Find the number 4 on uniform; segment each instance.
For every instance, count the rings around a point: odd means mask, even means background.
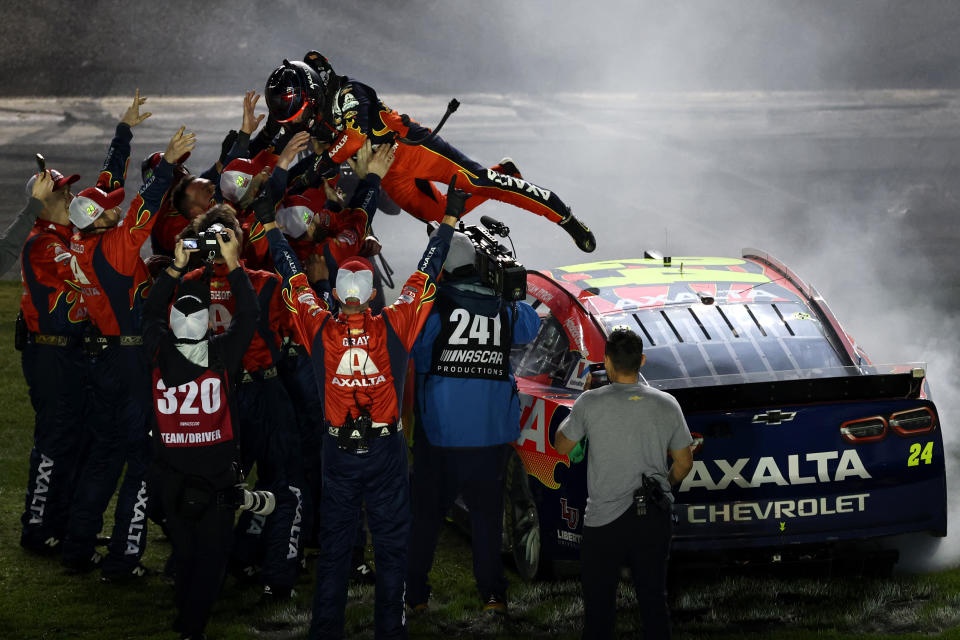
[[[911,444],[910,449],[910,455],[908,459],[908,466],[919,466],[921,459],[926,464],[931,464],[933,455],[933,442],[926,442],[925,446],[918,443]]]

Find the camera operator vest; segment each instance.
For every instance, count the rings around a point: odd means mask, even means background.
[[[501,304],[498,314],[492,318],[472,313],[443,295],[437,301],[434,309],[439,315],[441,325],[439,333],[433,344],[430,375],[460,378],[475,378],[504,381],[509,379],[510,369],[510,353],[513,340],[510,318],[505,305]]]
[[[209,369],[192,381],[173,387],[168,387],[161,378],[159,368],[153,368],[153,400],[160,440],[165,447],[202,447],[233,441],[233,432],[226,381],[220,374]]]

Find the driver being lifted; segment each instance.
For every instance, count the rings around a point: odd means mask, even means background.
[[[446,208],[445,196],[434,186],[433,181],[448,183],[453,176],[458,176],[457,184],[472,196],[466,206],[466,212],[488,199],[503,201],[542,216],[557,224],[572,237],[581,251],[592,252],[596,247],[594,235],[553,192],[524,180],[512,161],[506,158],[489,170],[470,158],[424,127],[384,105],[372,88],[351,78],[336,75],[326,58],[312,50],[301,63],[286,61],[271,74],[264,90],[272,121],[294,131],[305,130],[330,145],[315,159],[313,181],[336,176],[340,164],[354,155],[367,139],[376,145],[400,140],[393,166],[382,178],[382,187],[397,204],[410,214],[425,221],[440,221]]]

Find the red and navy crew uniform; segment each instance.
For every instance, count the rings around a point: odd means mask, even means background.
[[[143,325],[145,350],[152,358],[152,391],[154,422],[155,475],[172,545],[175,568],[175,603],[179,614],[174,627],[186,637],[201,637],[222,584],[228,560],[235,514],[232,506],[223,503],[222,495],[237,483],[238,441],[234,429],[237,413],[231,381],[240,368],[243,353],[256,330],[258,306],[254,291],[243,269],[237,268],[227,275],[231,290],[236,294],[236,310],[226,331],[209,339],[207,368],[192,362],[177,349],[176,339],[167,323],[167,309],[177,281],[164,270],[160,273],[144,306]]]
[[[174,209],[172,199],[166,199],[160,210],[156,214],[156,219],[151,235],[151,244],[152,252],[157,255],[174,256],[174,251],[179,235],[192,222],[184,214]],[[246,157],[249,153],[249,134],[240,131],[237,138],[224,159],[222,166],[237,158]],[[220,171],[215,163],[198,177],[212,181],[217,188],[214,198],[219,202],[223,200],[219,188]],[[170,188],[176,186],[176,179]]]
[[[446,197],[431,183],[435,181],[447,184],[453,175],[457,175],[457,187],[472,194],[465,207],[466,213],[488,199],[503,201],[542,216],[555,223],[563,221],[569,214],[569,207],[553,192],[517,177],[507,175],[481,165],[465,155],[437,135],[419,146],[399,144],[392,165],[382,181],[383,188],[398,206],[423,221],[440,221],[445,213]],[[368,138],[375,145],[391,143],[398,137],[421,140],[431,132],[414,121],[405,124],[401,115],[384,104],[372,88],[351,78],[346,78],[334,98],[330,126],[336,130],[337,134],[329,149],[317,159],[319,176],[327,177],[335,174],[340,163],[353,156]]]
[[[308,349],[322,398],[328,430],[323,442],[323,491],[321,507],[321,554],[318,561],[313,616],[309,638],[342,638],[350,558],[349,552],[364,503],[375,552],[376,576],[375,634],[377,638],[406,637],[403,594],[410,521],[406,442],[399,428],[400,404],[410,350],[434,302],[437,278],[446,255],[453,229],[444,224],[431,240],[416,272],[405,282],[399,299],[379,314],[363,313],[336,316],[326,310],[313,292],[296,257],[279,228],[267,233],[275,265],[285,280],[284,298],[292,313],[295,338]],[[369,440],[364,448],[338,447],[348,423],[367,413],[372,423]],[[372,174],[364,179],[371,187],[379,187],[379,178]]]
[[[320,226],[325,232],[326,240],[318,243],[312,239],[288,239],[289,244],[301,263],[305,263],[311,254],[328,255],[334,262],[334,267],[348,258],[358,255],[365,238],[371,233],[370,224],[375,211],[368,212],[370,198],[366,196],[368,189],[357,189],[362,195],[358,198],[351,198],[351,202],[344,209],[338,210],[328,200],[324,209],[318,212]],[[252,263],[262,268],[272,268],[273,262],[269,254],[269,246],[262,224],[251,214],[246,219],[243,226],[247,240],[244,250],[244,255],[248,263]],[[301,195],[315,197],[318,190],[311,189]]]
[[[243,356],[237,391],[238,415],[237,425],[242,454],[241,470],[247,476],[255,462],[257,466],[257,488],[273,491],[277,502],[275,511],[269,516],[242,513],[236,528],[236,538],[231,561],[238,570],[250,574],[254,566],[261,566],[260,580],[273,591],[280,592],[291,589],[296,581],[302,549],[301,543],[304,518],[312,514],[312,503],[305,486],[300,437],[291,399],[279,377],[277,366],[282,356],[282,337],[289,332],[289,317],[281,296],[282,282],[276,273],[243,268],[256,292],[259,311],[257,329]],[[217,264],[210,277],[210,314],[215,335],[228,328],[237,305],[224,264]],[[185,276],[186,281],[204,277],[203,270],[195,270]]]
[[[76,256],[75,275],[97,334],[85,337],[91,357],[90,450],[77,483],[62,560],[69,567],[88,568],[96,537],[102,526],[104,512],[126,462],[127,468],[118,496],[110,548],[103,564],[104,576],[124,576],[137,571],[146,543],[146,515],[148,498],[145,475],[150,456],[148,429],[150,405],[148,364],[142,348],[141,317],[144,295],[151,281],[139,251],[150,235],[155,217],[167,194],[172,177],[172,166],[163,159],[130,205],[123,223],[100,233],[75,233],[69,249]],[[106,191],[122,187],[129,153],[129,128],[120,124],[112,149],[125,128],[127,143],[102,172],[96,185]]]
[[[37,219],[23,247],[21,258],[21,272],[24,288],[20,307],[28,332],[22,355],[22,366],[35,416],[34,445],[31,454],[25,506],[22,516],[21,545],[30,550],[45,553],[58,552],[65,535],[71,495],[84,441],[83,425],[87,402],[85,383],[90,377],[81,339],[88,315],[72,267],[77,259],[68,251],[72,227]],[[40,200],[31,198],[24,214],[34,218],[44,209]]]

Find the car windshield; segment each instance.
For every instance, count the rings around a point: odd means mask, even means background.
[[[784,301],[773,303],[670,305],[659,308],[602,315],[602,321],[607,335],[619,326],[625,326],[642,336],[647,362],[641,371],[648,381],[696,378],[706,385],[722,375],[724,380],[759,381],[781,379],[792,374],[806,377],[811,371],[840,370],[849,363],[842,359],[828,338],[832,329],[823,326],[817,316],[801,304]]]

